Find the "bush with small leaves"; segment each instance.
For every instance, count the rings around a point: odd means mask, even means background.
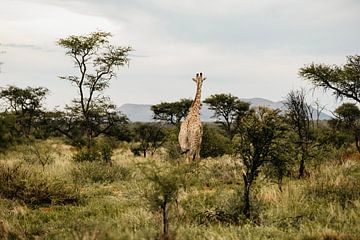
[[[144,168],[144,172],[147,178],[151,184],[149,188],[145,193],[145,197],[148,202],[150,209],[155,212],[159,212],[162,217],[162,231],[160,239],[172,239],[172,234],[169,228],[171,219],[170,218],[171,212],[171,208],[177,200],[179,191],[185,184],[185,174],[186,168],[176,167],[169,165],[161,168],[155,165],[150,165]]]
[[[72,159],[76,162],[90,162],[99,161],[101,160],[101,156],[97,149],[89,149],[83,148],[85,149],[82,149],[78,152],[73,155]]]
[[[54,151],[51,147],[51,146],[43,144],[34,143],[26,146],[24,150],[23,157],[24,161],[31,164],[40,164],[44,171],[45,165],[49,165],[55,161],[54,152]]]
[[[213,126],[209,124],[205,124],[203,128],[203,135],[201,149],[200,153],[201,157],[205,158],[208,157],[216,157],[221,156],[225,154],[230,154],[232,151],[232,147],[230,139],[226,136],[220,132],[217,126]]]
[[[118,143],[116,140],[116,139],[109,137],[102,137],[98,139],[97,139],[96,143],[95,150],[97,150],[99,154],[101,159],[103,162],[111,164],[111,158],[113,154],[115,148],[118,147]]]

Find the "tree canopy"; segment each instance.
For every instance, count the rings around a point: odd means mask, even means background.
[[[239,119],[245,112],[249,110],[250,103],[245,102],[241,101],[238,97],[228,94],[220,93],[222,94],[218,94],[212,95],[204,100],[204,103],[208,104],[210,109],[214,111],[213,117],[218,119],[223,126],[228,136],[231,138],[234,136],[234,122],[239,120]]]
[[[360,119],[360,109],[353,103],[344,103],[335,110],[336,119],[334,119],[336,127],[346,132],[351,136],[354,138],[356,147],[359,153],[360,151]]]
[[[353,56],[348,56],[346,64],[342,66],[321,64],[317,64],[313,63],[300,69],[299,74],[300,76],[309,81],[317,87],[321,87],[325,90],[330,90],[336,97],[341,98],[347,98],[352,99],[360,103],[360,55],[355,55]]]
[[[280,146],[278,143],[285,135],[287,128],[279,114],[280,110],[273,110],[265,108],[260,108],[256,110],[247,112],[242,119],[234,139],[235,155],[241,159],[243,167],[242,172],[244,184],[244,190],[243,194],[244,202],[243,213],[248,219],[250,216],[250,192],[252,184],[254,183],[260,171],[260,168],[267,162],[271,163],[278,162],[273,160],[278,154],[274,153],[279,151]]]
[[[151,106],[151,109],[154,113],[153,119],[162,121],[167,122],[174,125],[178,125],[181,121],[184,117],[185,118],[188,112],[190,107],[191,107],[192,101],[191,99],[181,99],[181,100],[174,102],[162,102],[158,104]]]
[[[0,97],[5,103],[5,111],[7,114],[7,118],[13,118],[12,133],[14,135],[22,135],[29,136],[34,129],[36,123],[39,123],[42,116],[43,110],[43,102],[45,98],[48,93],[48,89],[41,87],[34,88],[30,87],[25,88],[21,88],[13,86],[9,86],[0,92]]]
[[[92,138],[96,137],[100,133],[104,132],[104,130],[99,130],[98,126],[101,125],[103,129],[108,130],[113,124],[115,105],[111,103],[109,99],[102,96],[103,91],[109,86],[110,80],[116,76],[116,67],[123,66],[129,63],[128,53],[133,49],[130,47],[121,47],[110,45],[108,39],[112,35],[107,32],[97,31],[84,36],[71,36],[57,41],[58,45],[66,49],[66,54],[72,58],[76,67],[79,71],[78,75],[63,76],[61,78],[69,81],[77,87],[79,96],[73,100],[73,106],[67,107],[68,110],[75,111],[72,115],[82,118],[75,121],[82,121],[81,126],[87,138],[87,146],[91,147]],[[64,119],[69,121],[69,118]]]

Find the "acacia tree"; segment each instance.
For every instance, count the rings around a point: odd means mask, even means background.
[[[352,99],[360,103],[360,86],[359,82],[360,76],[360,55],[356,55],[352,56],[347,56],[347,62],[342,66],[321,64],[317,64],[313,63],[300,69],[299,74],[304,79],[308,80],[317,87],[321,87],[325,90],[330,90],[336,97],[341,98],[347,98]]]
[[[4,89],[0,93],[0,99],[5,100],[5,115],[8,117],[12,117],[14,121],[14,124],[11,130],[13,137],[19,136],[23,135],[29,137],[34,130],[37,126],[35,126],[39,123],[44,112],[42,108],[43,108],[43,101],[48,93],[48,89],[41,87],[33,88],[29,87],[25,88],[19,88],[14,86],[10,86]]]
[[[230,94],[226,94],[222,93],[223,94],[218,94],[212,95],[204,100],[204,103],[208,104],[210,109],[214,111],[213,117],[218,119],[218,120],[222,125],[226,132],[229,138],[232,139],[234,135],[234,123],[239,120],[244,113],[249,110],[249,103],[241,101],[239,98]]]
[[[311,136],[313,128],[311,124],[312,120],[312,113],[311,106],[306,103],[304,89],[299,91],[291,91],[288,95],[284,104],[287,107],[286,114],[287,119],[290,125],[296,134],[297,138],[295,144],[300,155],[299,175],[297,176],[300,178],[304,177],[305,171],[305,163],[310,157],[310,150],[312,142]]]
[[[158,120],[169,123],[173,125],[179,125],[182,119],[185,118],[188,112],[190,107],[191,107],[192,101],[191,99],[182,99],[176,102],[162,102],[158,104],[151,106],[151,110],[152,110],[154,114],[153,119]]]
[[[359,122],[360,118],[360,110],[355,104],[351,103],[344,103],[335,110],[336,118],[337,116],[336,123],[337,127],[338,127],[343,130],[351,133],[351,134],[354,138],[356,147],[359,153],[360,153],[360,126]]]
[[[94,120],[98,118],[102,114],[108,111],[113,105],[102,96],[103,91],[109,87],[110,80],[116,76],[116,67],[123,66],[129,63],[128,53],[133,49],[130,47],[118,47],[110,44],[108,39],[112,35],[107,32],[97,31],[84,36],[72,36],[58,40],[57,44],[67,50],[66,54],[74,60],[75,66],[79,71],[78,75],[63,76],[61,79],[68,80],[77,87],[79,96],[73,100],[73,105],[67,107],[72,111],[79,113],[81,117],[82,125],[87,141],[87,147],[90,148],[92,144],[92,139],[98,134],[94,134]],[[107,125],[107,121],[106,114],[101,117],[103,125]]]
[[[287,128],[282,119],[279,115],[280,111],[278,110],[273,110],[265,108],[260,108],[256,111],[251,111],[245,114],[241,121],[237,130],[237,134],[234,139],[235,155],[241,159],[242,163],[242,172],[244,184],[243,200],[244,202],[243,213],[246,218],[250,218],[251,214],[250,194],[251,188],[257,177],[262,167],[267,163],[273,164],[275,163],[279,165],[281,164],[281,160],[276,153],[282,150],[279,146],[279,141],[282,141],[285,135]]]

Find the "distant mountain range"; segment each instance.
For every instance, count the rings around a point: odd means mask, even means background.
[[[134,104],[128,103],[119,107],[119,111],[124,114],[129,118],[131,122],[150,122],[154,121],[153,118],[153,113],[151,110],[152,105],[142,104]],[[248,99],[240,99],[243,101],[250,103],[250,108],[262,106],[268,107],[272,109],[277,109],[284,110],[286,109],[284,105],[283,101],[275,102],[266,99],[260,98],[252,98]],[[208,108],[207,105],[203,105],[200,112],[201,116],[201,120],[205,122],[213,122],[217,120],[211,116],[213,116],[213,111]],[[325,113],[321,113],[320,118],[322,120],[327,120],[332,118]]]

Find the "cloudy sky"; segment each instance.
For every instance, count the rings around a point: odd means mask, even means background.
[[[315,62],[334,64],[343,64],[346,56],[360,53],[360,0],[184,0],[180,1],[158,0],[0,0],[0,53],[0,62],[3,62],[0,75],[0,87],[12,84],[23,87],[28,86],[46,86],[52,91],[47,101],[48,107],[63,106],[76,96],[76,90],[67,82],[57,77],[75,72],[71,59],[64,55],[64,50],[56,45],[56,40],[72,35],[86,34],[98,30],[109,31],[115,36],[110,40],[114,45],[131,46],[137,51],[132,52],[130,65],[119,70],[117,79],[113,79],[110,89],[106,92],[117,105],[128,103],[142,103],[153,104],[163,101],[173,101],[194,95],[194,85],[190,78],[197,72],[202,71],[208,78],[203,87],[203,98],[215,93],[231,93],[242,98],[262,97],[275,101],[282,100],[290,90],[311,86],[297,76],[298,69],[308,63]],[[330,96],[320,96],[323,91],[318,91],[316,96],[331,109],[335,102]]]

